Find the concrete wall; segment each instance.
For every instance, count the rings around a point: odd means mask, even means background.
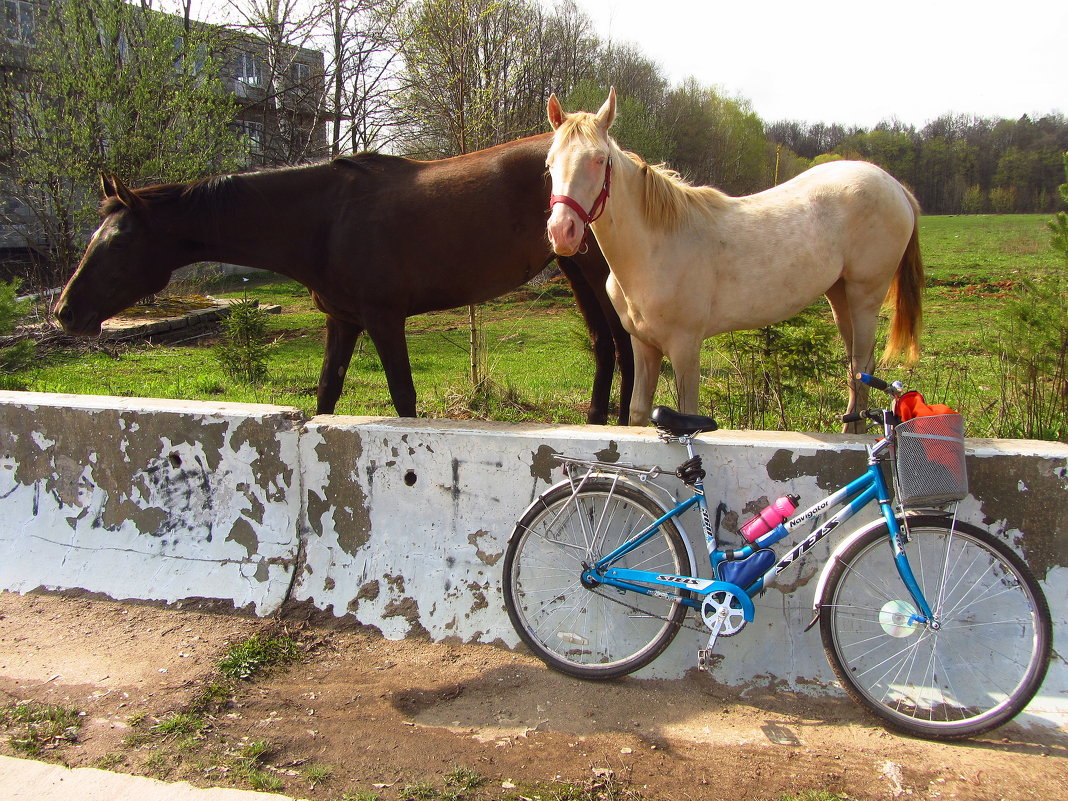
[[[298,554],[302,504],[299,468],[299,414],[275,407],[196,404],[168,401],[0,392],[0,588],[23,592],[36,588],[79,588],[120,598],[175,601],[187,598],[217,598],[268,615],[285,600]]]
[[[675,468],[681,449],[659,443],[651,430],[337,417],[304,419],[298,411],[279,407],[0,392],[0,589],[78,588],[111,596],[171,602],[189,598],[218,599],[265,616],[289,599],[376,626],[388,638],[411,636],[516,645],[501,597],[501,559],[514,522],[530,501],[562,476],[551,455],[560,453]],[[1068,726],[1068,670],[1063,643],[1068,626],[1068,445],[1029,441],[968,440],[972,493],[961,505],[962,518],[994,529],[1024,556],[1042,583],[1055,616],[1054,660],[1043,690],[1023,721]],[[723,531],[774,496],[790,491],[812,502],[863,468],[865,437],[722,431],[702,437],[709,498],[726,503]],[[824,692],[832,681],[817,631],[802,632],[809,620],[815,579],[832,543],[825,541],[781,584],[757,599],[757,621],[737,636],[719,641],[715,679],[738,687],[777,683],[812,692]],[[692,668],[707,636],[685,629],[662,657],[639,675],[676,678]],[[697,518],[684,519],[703,576],[709,572]],[[665,479],[669,490],[682,489],[674,479]]]

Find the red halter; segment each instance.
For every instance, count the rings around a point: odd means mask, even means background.
[[[567,205],[575,211],[586,226],[596,220],[603,214],[610,192],[612,165],[611,157],[609,155],[606,165],[604,182],[600,193],[597,197],[588,213],[584,209],[577,201],[566,195],[550,195],[550,208],[557,204]]]

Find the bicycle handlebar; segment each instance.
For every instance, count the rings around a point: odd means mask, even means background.
[[[893,425],[895,419],[892,410],[870,409],[843,415],[841,419],[845,424],[867,420],[878,424]],[[854,375],[856,379],[873,388],[884,392],[896,398],[904,392],[904,385],[899,381],[889,383],[871,374],[859,372]]]
[[[847,424],[854,422],[858,422],[866,419],[874,423],[880,424],[884,423],[886,419],[884,415],[889,414],[893,414],[888,410],[874,409],[870,409],[861,412],[845,414],[841,417],[842,422]]]
[[[857,373],[855,377],[859,380],[867,385],[896,397],[903,391],[904,387],[899,381],[889,383],[872,375],[864,373]]]

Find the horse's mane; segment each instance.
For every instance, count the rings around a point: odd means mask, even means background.
[[[131,190],[132,195],[148,207],[159,205],[176,205],[180,214],[196,214],[213,215],[225,210],[241,190],[240,174],[230,174],[210,177],[186,183],[172,183],[153,185]],[[105,217],[128,206],[119,196],[109,196],[104,198],[100,205],[100,216]]]
[[[679,173],[662,164],[650,164],[636,154],[622,149],[610,136],[609,143],[613,151],[623,154],[638,166],[643,182],[643,209],[646,220],[651,225],[673,231],[678,229],[684,221],[695,214],[706,214],[712,210],[725,207],[729,197],[715,188],[703,186],[694,186],[681,177]],[[563,138],[577,137],[594,146],[600,145],[602,138],[594,115],[587,112],[578,112],[566,116],[557,131],[557,136]]]
[[[392,165],[398,163],[409,161],[400,157],[383,154],[373,151],[366,151],[335,157],[332,162],[335,165],[360,169]]]
[[[711,211],[725,207],[729,198],[719,190],[706,186],[694,186],[681,177],[679,173],[662,164],[648,164],[640,156],[628,151],[621,151],[638,166],[643,183],[643,203],[646,222],[653,226],[672,231],[677,230],[683,222],[696,214],[707,214]]]

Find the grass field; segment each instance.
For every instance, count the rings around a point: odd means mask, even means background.
[[[1004,388],[996,353],[1000,347],[993,322],[1021,278],[1046,275],[1065,267],[1050,247],[1045,215],[924,217],[920,237],[928,276],[922,358],[916,366],[885,371],[934,399],[950,403],[967,415],[970,436],[1004,435],[997,427]],[[409,320],[408,339],[421,415],[432,417],[481,416],[506,420],[583,421],[594,368],[583,326],[564,283],[554,282],[542,287],[527,287],[483,306],[489,377],[498,389],[486,404],[473,401],[468,383],[467,309],[423,315]],[[312,414],[322,355],[322,317],[300,284],[281,280],[270,284],[252,282],[218,295],[243,296],[282,305],[284,313],[268,318],[274,345],[268,381],[259,388],[227,379],[207,342],[174,346],[128,346],[111,354],[57,352],[17,378],[19,388],[37,391],[243,401],[294,406]],[[833,431],[845,402],[845,365],[826,303],[821,299],[805,316],[805,326],[777,326],[770,367],[764,352],[769,341],[756,334],[725,335],[706,342],[703,405],[729,426]],[[356,351],[337,413],[363,415],[393,415],[381,365],[365,336]],[[657,401],[672,404],[670,368],[666,366]]]

